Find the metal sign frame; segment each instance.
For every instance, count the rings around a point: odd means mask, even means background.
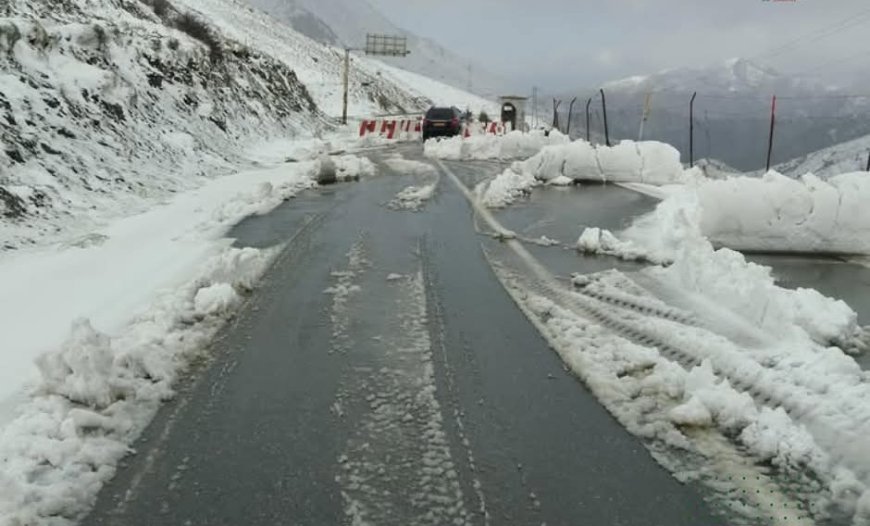
[[[379,34],[374,34],[370,33],[366,35],[366,41],[364,51],[366,55],[387,56],[407,56],[410,52],[407,48],[407,36]]]
[[[347,124],[348,92],[349,87],[350,65],[350,55],[351,51],[364,51],[366,55],[404,57],[411,53],[407,46],[407,37],[403,36],[367,33],[366,38],[366,43],[363,49],[346,47],[344,55],[342,106],[342,116],[341,120],[342,124]]]

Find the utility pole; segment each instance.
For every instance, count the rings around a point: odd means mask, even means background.
[[[341,124],[345,125],[347,124],[348,102],[349,80],[350,58],[350,48],[346,47],[345,52],[343,72],[342,82],[343,86],[342,105],[342,117]]]

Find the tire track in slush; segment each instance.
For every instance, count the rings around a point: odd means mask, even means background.
[[[348,254],[348,269],[332,274],[336,277],[335,298],[331,315],[334,326],[333,349],[347,357],[347,370],[341,383],[333,411],[350,429],[343,451],[337,460],[339,466],[336,478],[344,503],[345,513],[351,525],[461,525],[470,523],[456,465],[453,459],[440,405],[437,399],[432,347],[429,334],[425,289],[422,268],[401,277],[391,276],[376,292],[360,286],[380,278],[367,272],[371,267],[365,256],[364,244],[360,240]]]
[[[698,322],[688,313],[666,308],[649,297],[639,301],[626,294],[598,294],[598,298],[567,290],[526,249],[513,232],[507,231],[443,163],[438,165],[466,197],[478,218],[494,231],[505,247],[516,259],[510,270],[502,266],[508,261],[494,261],[491,254],[484,252],[495,273],[517,305],[566,361],[571,362],[571,350],[561,344],[531,307],[529,293],[542,298],[548,298],[572,313],[573,322],[594,329],[595,324],[603,330],[602,338],[617,343],[635,340],[644,347],[655,340],[637,336],[637,328],[624,318],[625,311],[635,312],[647,319],[657,319],[694,328]],[[726,437],[712,429],[700,429],[691,433],[692,446],[702,457],[706,473],[698,473],[702,481],[712,489],[718,487],[713,498],[737,514],[737,523],[754,525],[758,519],[780,526],[808,525],[813,523],[800,503],[784,492],[768,473],[756,466],[753,458],[742,451]],[[627,418],[638,399],[620,400],[604,390],[596,393],[604,405],[625,425],[631,429],[636,423]],[[675,474],[685,468],[679,456],[663,450],[651,451],[656,459]],[[682,353],[665,351],[660,357],[676,362]],[[657,401],[661,406],[674,405],[672,401],[662,399]],[[774,510],[790,510],[783,515],[769,514]],[[610,313],[622,311],[622,316],[611,318]],[[644,434],[641,428],[635,428],[632,432]],[[588,345],[599,345],[598,341],[589,341]],[[588,385],[597,392],[594,383]]]

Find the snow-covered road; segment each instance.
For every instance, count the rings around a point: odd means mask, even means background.
[[[294,239],[266,276],[261,289],[215,346],[215,362],[193,378],[175,402],[171,402],[136,446],[138,453],[102,493],[95,511],[83,524],[213,524],[457,524],[648,524],[652,515],[666,525],[726,524],[704,501],[707,489],[682,485],[658,465],[638,439],[625,431],[574,377],[506,294],[483,255],[467,200],[443,170],[432,198],[413,211],[388,206],[406,187],[431,183],[431,171],[415,170],[404,176],[390,169],[388,156],[378,165],[384,176],[361,185],[332,187],[301,196],[270,214],[243,222],[232,235],[258,246]],[[481,164],[459,176],[479,180],[493,174],[499,166]],[[402,153],[409,161],[420,154],[406,148]]]
[[[657,206],[657,200],[619,186],[539,187],[507,209],[487,210],[474,189],[506,170],[504,162],[431,159],[415,144],[365,154],[376,164],[352,157],[337,159],[338,169],[369,173],[364,181],[308,190],[312,165],[286,165],[246,175],[233,186],[183,197],[154,215],[129,218],[120,228],[43,259],[47,267],[19,265],[21,280],[58,274],[78,256],[84,266],[104,261],[131,261],[109,274],[127,283],[139,272],[171,284],[174,259],[148,257],[152,249],[166,256],[183,240],[177,263],[189,275],[198,253],[261,250],[273,261],[260,286],[244,303],[232,290],[248,290],[253,274],[241,286],[217,270],[180,290],[189,309],[173,318],[163,342],[153,343],[154,330],[123,334],[107,343],[83,326],[58,357],[41,362],[64,406],[50,410],[62,437],[19,443],[6,454],[26,454],[27,461],[11,464],[26,482],[19,486],[0,478],[32,517],[77,518],[124,452],[123,438],[139,434],[128,407],[104,406],[103,398],[127,395],[129,376],[144,367],[145,388],[154,380],[147,346],[182,342],[197,354],[236,305],[241,310],[176,385],[178,395],[161,409],[83,524],[446,524],[651,524],[749,524],[865,526],[870,518],[870,456],[863,439],[870,431],[868,373],[829,343],[824,323],[815,325],[810,313],[791,313],[813,330],[794,331],[787,316],[754,323],[734,311],[734,301],[717,304],[709,289],[681,287],[662,270],[645,262],[576,251],[576,236],[589,226],[618,232]],[[866,266],[824,260],[808,261],[795,273],[793,259],[764,256],[777,275],[791,276],[788,286],[813,284],[835,296],[849,279],[851,298],[867,292]],[[101,344],[122,351],[126,365],[105,387],[81,382],[99,376]],[[130,295],[101,283],[92,306],[78,306],[105,330],[112,331],[96,307]],[[56,476],[41,469],[40,459],[60,451],[53,441],[64,446]],[[94,460],[99,429],[110,429],[111,447]],[[32,418],[17,427],[36,439],[46,423]],[[250,212],[267,212],[244,220],[228,232],[236,247],[220,239],[224,228]],[[55,326],[78,305],[54,305]],[[132,245],[129,240],[142,231],[165,233]],[[118,302],[129,314],[148,297]],[[866,303],[857,303],[859,321],[870,318]],[[165,399],[170,391],[164,386],[145,400]]]

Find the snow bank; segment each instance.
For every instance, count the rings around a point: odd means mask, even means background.
[[[614,317],[641,335],[650,335],[657,345],[642,346],[622,338],[583,311],[576,311],[575,304],[590,304],[589,296],[563,292],[542,298],[540,283],[522,283],[529,278],[506,271],[500,275],[515,299],[565,361],[627,430],[656,444],[664,444],[674,449],[673,458],[662,447],[654,446],[659,461],[677,471],[686,469],[685,452],[696,452],[704,459],[737,457],[721,437],[728,437],[742,447],[751,462],[772,462],[782,473],[803,481],[809,472],[815,481],[805,487],[795,486],[802,502],[809,503],[817,519],[832,511],[855,518],[853,524],[862,524],[865,503],[870,490],[870,453],[865,438],[870,429],[866,404],[859,402],[870,395],[864,374],[855,362],[836,349],[822,349],[802,339],[771,347],[747,349],[701,327],[687,326],[654,316],[646,318],[611,308],[602,319]],[[747,512],[766,512],[771,505],[782,503],[773,483],[762,471],[727,462],[709,472],[710,483],[720,491],[726,478],[737,485],[729,493],[749,498]],[[641,292],[637,296],[615,281],[588,275],[578,286],[651,309],[667,309],[666,305]],[[686,367],[659,353],[660,343],[696,358],[700,365]],[[775,524],[804,523],[785,520]],[[690,465],[694,478],[700,474]]]
[[[627,182],[660,185],[683,184],[697,178],[696,172],[683,170],[679,157],[679,152],[672,147],[662,143],[624,141],[614,147],[594,146],[582,140],[573,142],[547,146],[534,156],[522,162],[516,162],[493,180],[481,195],[485,206],[496,207],[506,206],[527,192],[541,181],[562,183],[567,179],[575,181],[615,182]]]
[[[376,173],[376,168],[373,162],[368,158],[363,156],[349,155],[334,156],[332,159],[336,166],[337,170],[337,176],[339,180],[351,180],[374,176]]]
[[[520,164],[521,168],[538,179],[547,181],[562,176],[575,180],[609,182],[632,182],[658,185],[684,183],[690,180],[690,176],[684,172],[678,151],[669,145],[657,142],[644,142],[624,141],[612,147],[593,145],[582,140],[578,140],[570,143],[544,148],[536,155]]]
[[[169,291],[118,334],[113,337],[100,332],[85,317],[74,321],[68,339],[55,350],[42,355],[38,361],[41,378],[30,401],[18,409],[18,417],[0,432],[0,524],[42,524],[73,525],[89,509],[102,485],[114,475],[116,465],[129,451],[129,444],[140,434],[161,403],[173,394],[172,387],[179,373],[225,322],[239,303],[241,296],[263,272],[276,251],[229,248],[212,258],[200,276],[177,289]]]
[[[246,216],[266,212],[301,191],[314,185],[311,176],[314,162],[282,165],[269,169],[240,173],[210,181],[201,188],[178,195],[170,202],[70,240],[56,247],[15,252],[0,260],[0,289],[4,292],[0,306],[0,331],[3,335],[3,347],[0,351],[0,407],[39,377],[32,360],[41,353],[58,347],[66,337],[71,319],[87,317],[97,330],[111,334],[121,330],[140,312],[153,302],[161,290],[178,286],[191,278],[202,263],[229,243],[222,237],[228,228]],[[244,259],[231,263],[231,268],[245,267]],[[0,426],[9,419],[5,411],[0,411]]]
[[[629,255],[635,256],[638,249],[643,250],[651,261],[673,262],[669,267],[648,270],[654,277],[675,287],[707,297],[769,334],[784,337],[805,334],[819,342],[828,343],[850,338],[858,331],[857,314],[842,301],[827,298],[814,290],[804,289],[790,290],[777,286],[770,268],[749,262],[739,252],[726,248],[716,249],[702,231],[703,213],[699,194],[689,189],[664,200],[652,213],[639,219],[621,235],[631,243]]]
[[[568,137],[553,129],[547,136],[543,131],[535,130],[528,133],[513,131],[501,136],[495,135],[475,135],[465,138],[459,136],[448,138],[427,140],[424,146],[424,155],[431,158],[450,160],[480,160],[497,159],[502,160],[527,158],[537,153],[546,146],[564,144],[569,141]]]
[[[697,189],[701,210],[701,231],[715,243],[741,250],[755,250],[870,254],[870,176],[865,172],[843,174],[822,180],[812,175],[806,175],[797,180],[771,172],[761,178],[739,177],[704,182]]]

